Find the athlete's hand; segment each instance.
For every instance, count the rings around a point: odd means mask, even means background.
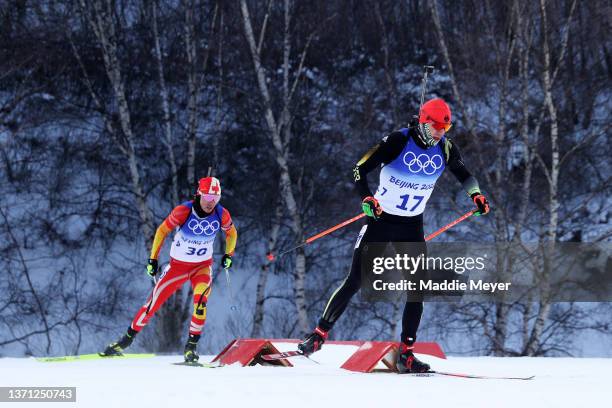
[[[230,269],[232,265],[232,256],[227,254],[224,254],[221,260],[221,263],[224,269]]]
[[[362,209],[365,214],[370,217],[377,219],[382,213],[382,209],[379,204],[377,200],[371,196],[367,196],[369,197],[364,198],[362,202]]]
[[[478,216],[486,214],[490,211],[489,203],[485,196],[480,193],[475,193],[471,196],[478,209],[479,210],[473,214],[476,216]]]
[[[154,277],[158,272],[159,268],[157,259],[149,259],[146,268],[146,272],[150,277]]]

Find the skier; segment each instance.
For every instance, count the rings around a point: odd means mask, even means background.
[[[451,128],[451,110],[444,100],[437,98],[424,103],[417,119],[410,126],[391,133],[366,153],[353,170],[354,181],[362,199],[362,209],[369,218],[359,233],[353,254],[352,264],[349,274],[339,288],[332,294],[316,327],[297,348],[306,356],[320,349],[333,326],[344,311],[353,295],[358,291],[361,283],[361,251],[365,244],[371,242],[424,242],[423,213],[436,181],[446,167],[455,175],[477,207],[476,215],[486,214],[489,210],[488,201],[481,192],[477,181],[466,168],[456,145],[443,135]],[[413,353],[414,345],[423,309],[423,301],[406,301],[403,313],[401,340],[396,365],[399,373],[422,372],[429,371],[430,366],[416,358]],[[371,194],[366,175],[382,165],[378,188],[375,195]]]
[[[189,329],[189,336],[184,351],[185,362],[196,362],[199,358],[197,346],[206,318],[206,306],[211,287],[211,268],[213,260],[213,243],[220,228],[225,234],[225,253],[221,260],[222,267],[229,269],[232,265],[232,259],[237,239],[237,231],[233,223],[229,212],[218,203],[221,196],[221,185],[216,177],[207,177],[199,180],[198,189],[193,199],[177,206],[159,226],[156,232],[146,270],[147,274],[153,278],[158,272],[158,255],[166,237],[173,229],[177,229],[170,252],[170,263],[168,268],[156,283],[151,294],[144,305],[139,309],[125,335],[118,341],[110,344],[100,355],[105,356],[121,355],[124,350],[131,345],[135,337],[147,324],[152,316],[173,293],[187,281],[191,282],[193,293],[193,312]]]

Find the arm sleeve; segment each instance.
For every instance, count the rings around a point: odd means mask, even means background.
[[[380,143],[369,150],[359,161],[353,171],[353,179],[361,199],[373,195],[369,187],[367,179],[367,174],[381,165],[390,163],[403,151],[408,139],[401,132],[396,131],[383,138]]]
[[[469,196],[471,196],[476,193],[480,193],[480,190],[478,182],[474,176],[469,172],[464,163],[458,147],[448,139],[445,140],[444,152],[447,160],[447,165],[450,170],[455,176]]]
[[[190,208],[182,204],[173,209],[173,210],[163,222],[159,226],[156,231],[151,250],[150,259],[158,259],[159,253],[167,236],[172,230],[186,221],[189,216]]]
[[[237,231],[232,221],[231,216],[228,210],[224,208],[222,215],[222,223],[221,227],[225,234],[226,245],[225,250],[225,254],[233,256],[236,245],[237,239]]]

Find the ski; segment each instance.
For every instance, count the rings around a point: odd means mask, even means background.
[[[293,351],[290,351],[273,354],[260,355],[262,359],[267,361],[271,361],[283,359],[298,356],[302,356],[308,358],[308,357],[304,355],[301,351],[297,350]]]
[[[176,363],[172,363],[173,365],[182,366],[200,367],[203,368],[218,368],[222,366],[219,364],[208,363],[192,362],[178,362]]]
[[[487,379],[510,380],[531,380],[536,376],[522,377],[496,376],[479,375],[460,373],[447,372],[435,371],[429,371],[422,373],[406,373],[411,376],[422,377],[430,377],[438,375],[442,376],[446,376],[462,378],[477,379]]]
[[[317,364],[321,364],[319,362],[313,359],[309,356],[298,350],[294,350],[296,351],[281,352],[281,353],[261,355],[260,357],[264,360],[268,361],[272,361],[289,358],[297,356],[300,356],[305,358]]]
[[[36,358],[37,361],[42,362],[60,362],[83,361],[105,359],[147,358],[155,357],[155,354],[124,354],[116,356],[104,356],[96,353],[94,354],[87,354],[68,356],[52,357],[48,357]]]

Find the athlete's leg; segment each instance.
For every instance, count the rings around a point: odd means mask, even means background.
[[[418,293],[408,293],[402,317],[402,325],[401,342],[411,345],[415,342],[423,311],[423,304],[421,295]],[[405,224],[402,229],[401,235],[401,241],[406,242],[421,243],[417,246],[410,246],[411,252],[410,256],[418,256],[421,254],[427,256],[426,246],[425,246],[422,216],[417,217],[413,217],[413,222]],[[419,278],[424,276],[422,270],[412,276]]]
[[[148,298],[146,302],[138,311],[126,333],[116,342],[110,344],[100,355],[105,356],[110,356],[121,355],[123,351],[131,345],[135,336],[148,323],[150,319],[159,308],[188,278],[188,270],[183,269],[180,265],[176,265],[171,261],[169,269],[167,271],[156,284],[151,294]]]
[[[317,326],[313,332],[307,336],[303,342],[298,345],[298,349],[306,355],[308,355],[319,350],[327,338],[328,332],[343,313],[354,294],[359,290],[361,283],[361,252],[366,242],[383,242],[387,241],[384,237],[384,232],[387,226],[385,222],[381,220],[368,220],[367,224],[363,226],[359,234],[354,248],[351,268],[348,275],[340,286],[331,296],[326,306]]]
[[[298,349],[307,355],[317,351],[327,338],[328,332],[333,326],[345,310],[354,294],[360,289],[361,283],[361,252],[366,243],[371,242],[387,242],[392,241],[386,232],[392,225],[381,219],[377,220],[370,220],[363,226],[359,234],[354,248],[351,268],[348,275],[338,289],[332,294],[314,331],[306,337],[304,341],[298,345]]]
[[[401,373],[425,372],[430,370],[430,366],[416,358],[413,352],[418,328],[420,323],[423,310],[422,293],[418,293],[408,292],[402,318],[402,326],[401,341],[399,345],[399,351],[396,362],[396,368]],[[412,257],[427,256],[426,246],[424,240],[422,216],[412,217],[408,223],[402,225],[401,232],[401,238],[397,241],[415,243],[408,247],[408,255]],[[412,279],[424,279],[426,270],[420,269],[412,277]]]
[[[423,310],[423,302],[406,302],[403,313],[402,322],[402,326],[401,341],[407,344],[412,344],[416,339],[417,335],[417,331],[419,327]]]
[[[353,253],[351,268],[341,285],[334,291],[328,301],[318,324],[319,328],[326,332],[330,330],[346,308],[351,299],[359,289],[361,284],[361,272],[360,268],[361,262],[361,244],[366,240],[369,235],[368,230],[371,230],[371,226],[367,224],[362,227],[358,236]]]
[[[352,265],[349,273],[340,286],[334,292],[331,296],[327,304],[316,328],[298,345],[298,349],[305,355],[309,355],[319,350],[327,338],[328,332],[344,311],[353,295],[359,290],[361,282],[360,264],[361,262],[361,245],[365,238],[371,234],[372,226],[368,223],[362,227],[357,239],[353,253]]]
[[[155,313],[172,294],[184,283],[189,279],[189,270],[182,265],[171,261],[169,269],[156,284],[144,305],[139,310],[136,314],[132,322],[130,327],[133,331],[138,332],[144,328]]]
[[[368,223],[362,227],[356,242],[353,253],[351,268],[347,276],[340,286],[331,296],[318,323],[318,327],[325,332],[329,331],[342,314],[348,305],[351,299],[360,288],[361,282],[361,252],[365,244],[369,242],[384,242],[388,240],[384,238],[384,232],[386,228],[386,223],[382,220],[368,220]]]
[[[211,289],[211,266],[205,266],[203,267],[199,267],[190,274],[190,279],[193,290],[193,311],[189,331],[189,335],[200,335],[206,320],[207,302]]]
[[[184,351],[184,357],[186,362],[197,362],[199,358],[197,351],[197,344],[200,338],[202,330],[204,326],[206,317],[206,306],[211,287],[211,268],[207,265],[200,265],[192,270],[189,277],[193,288],[193,311],[190,326],[188,339]]]

